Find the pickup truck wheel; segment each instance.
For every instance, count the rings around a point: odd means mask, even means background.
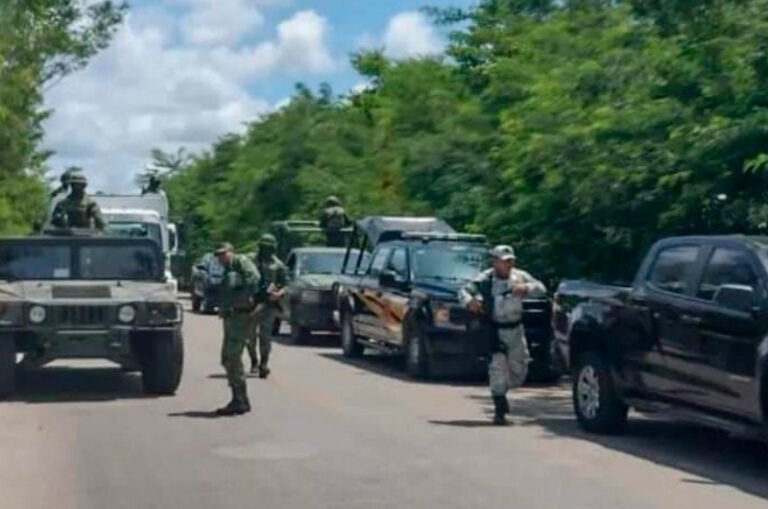
[[[354,329],[352,317],[349,312],[342,312],[341,323],[341,342],[344,356],[348,358],[358,358],[362,356],[364,351],[364,346],[358,342]]]
[[[16,347],[13,337],[7,336],[0,336],[0,398],[4,398],[10,396],[15,392],[16,380]]]
[[[304,344],[308,341],[311,336],[311,330],[296,324],[290,324],[290,340],[291,344],[298,345]]]
[[[199,313],[201,309],[201,299],[197,296],[193,294],[192,297],[192,311],[196,313]]]
[[[606,434],[613,434],[620,433],[626,424],[628,409],[627,405],[618,397],[611,371],[606,361],[598,354],[594,352],[587,352],[579,358],[573,381],[573,402],[576,415],[580,426],[585,430],[593,433]]]
[[[180,383],[183,369],[184,352],[182,334],[179,332],[171,334],[149,334],[142,338],[142,376],[145,393],[156,395],[174,395]]]
[[[406,369],[410,376],[421,379],[427,379],[431,375],[429,355],[426,346],[426,339],[422,327],[417,324],[411,328],[406,347]]]

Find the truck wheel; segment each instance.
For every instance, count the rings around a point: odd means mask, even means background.
[[[195,313],[199,313],[201,310],[201,299],[197,296],[193,294],[192,297],[192,311]]]
[[[304,344],[308,341],[311,336],[311,330],[300,326],[296,324],[290,324],[290,340],[291,344],[298,345]]]
[[[342,312],[341,323],[341,342],[344,356],[348,358],[358,358],[362,356],[364,351],[364,346],[358,342],[355,332],[351,314],[348,312]]]
[[[621,432],[626,424],[628,409],[627,405],[618,397],[609,365],[597,352],[586,352],[579,358],[573,381],[573,402],[576,415],[580,426],[586,431],[601,434],[616,434]]]
[[[16,349],[15,342],[12,336],[0,336],[0,397],[3,398],[10,396],[15,392],[16,380]]]
[[[180,384],[183,368],[184,349],[182,336],[179,332],[171,334],[149,334],[143,340],[142,376],[145,393],[156,395],[173,395]]]
[[[415,378],[422,379],[428,379],[431,375],[431,361],[426,346],[426,339],[422,328],[419,324],[415,324],[410,330],[406,348],[406,368],[409,375]]]

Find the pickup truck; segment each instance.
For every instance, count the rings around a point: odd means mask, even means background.
[[[346,357],[360,357],[366,348],[404,358],[407,371],[414,378],[427,378],[452,374],[485,373],[489,353],[487,343],[478,339],[476,334],[468,330],[468,313],[458,302],[457,293],[460,287],[475,277],[488,266],[488,246],[484,236],[459,234],[437,218],[390,218],[372,217],[359,221],[352,236],[354,240],[362,231],[375,247],[368,264],[363,266],[358,262],[353,275],[344,275],[340,280],[338,307],[343,352]],[[559,375],[551,355],[550,302],[546,299],[533,299],[525,302],[524,322],[532,356],[531,377],[551,381]],[[357,253],[365,253],[365,242]],[[346,263],[341,273],[348,274]]]
[[[578,422],[583,429],[597,433],[618,433],[624,428],[629,408],[649,412],[664,412],[683,420],[691,420],[739,434],[766,436],[768,425],[768,238],[739,236],[669,238],[656,243],[646,255],[630,287],[609,286],[580,281],[563,281],[557,290],[553,307],[553,321],[557,345],[567,354],[573,368],[573,403]]]

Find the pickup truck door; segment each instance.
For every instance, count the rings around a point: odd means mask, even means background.
[[[700,399],[703,388],[692,382],[704,360],[690,339],[690,329],[696,326],[695,319],[687,312],[693,300],[690,295],[694,286],[695,274],[701,263],[703,249],[698,245],[686,244],[663,247],[658,251],[645,279],[646,297],[651,321],[650,328],[649,349],[641,356],[639,369],[644,390],[651,394],[665,398],[686,401]]]
[[[408,250],[404,247],[398,247],[393,252],[385,268],[386,272],[394,278],[393,284],[380,285],[383,312],[380,316],[379,325],[381,329],[380,333],[382,338],[395,345],[402,346],[404,342],[403,333],[403,322],[408,309],[410,277]]]
[[[393,249],[388,246],[381,246],[374,253],[367,272],[361,279],[356,293],[358,311],[354,316],[355,329],[360,336],[380,341],[389,340],[383,333],[384,328],[380,318],[385,311],[383,300],[383,294],[379,284],[379,278],[389,260]]]
[[[708,252],[707,262],[697,286],[696,295],[697,303],[696,308],[688,312],[697,326],[689,330],[689,342],[695,347],[695,355],[702,360],[696,373],[696,383],[705,389],[696,402],[707,407],[752,418],[760,416],[759,382],[755,379],[759,346],[766,333],[765,321],[761,319],[762,313],[756,304],[765,299],[765,273],[755,255],[743,246],[735,244],[715,247]],[[724,285],[737,285],[754,289],[755,305],[752,309],[737,309],[728,307],[716,302],[717,291]]]

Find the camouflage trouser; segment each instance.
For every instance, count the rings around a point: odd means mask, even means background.
[[[247,313],[237,312],[223,317],[224,335],[221,356],[221,362],[225,370],[229,384],[234,389],[241,387],[245,388],[246,380],[242,359],[243,351],[249,339],[249,322],[250,318]]]
[[[499,331],[502,340],[507,346],[507,354],[497,353],[493,355],[489,367],[489,375],[490,391],[493,396],[505,396],[509,390],[517,388],[523,384],[527,376],[530,359],[523,328],[519,327],[516,329],[507,331],[503,330]]]
[[[273,329],[278,318],[278,313],[274,308],[266,307],[259,312],[251,317],[249,332],[248,343],[247,343],[249,355],[253,364],[265,367],[268,365],[270,355],[272,347],[273,333]],[[258,344],[258,354],[257,351],[257,342]]]

